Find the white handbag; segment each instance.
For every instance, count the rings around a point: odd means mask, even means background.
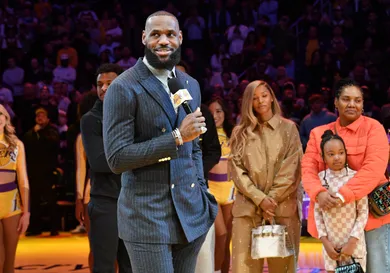
[[[265,225],[265,221],[264,219],[261,226],[252,229],[252,236],[251,255],[252,259],[275,258],[277,257],[280,258],[286,257],[294,255],[294,249],[291,243],[286,230],[286,226],[282,225],[276,225],[274,219],[271,225]]]

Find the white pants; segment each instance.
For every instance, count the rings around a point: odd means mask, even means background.
[[[214,224],[213,224],[210,229],[202,246],[198,255],[196,266],[195,273],[214,273],[214,262],[215,240],[215,229]]]

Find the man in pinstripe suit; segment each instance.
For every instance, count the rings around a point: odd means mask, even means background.
[[[119,235],[124,241],[131,261],[133,272],[140,273],[194,273],[197,255],[206,235],[216,216],[217,208],[214,197],[208,193],[203,174],[202,155],[199,145],[199,138],[206,121],[199,109],[201,100],[198,82],[186,74],[174,68],[180,59],[180,48],[182,41],[182,36],[177,19],[169,12],[161,11],[148,16],[142,38],[145,48],[145,57],[138,60],[137,64],[117,77],[110,86],[105,97],[103,112],[103,135],[105,150],[108,162],[113,172],[122,174],[122,187],[118,203],[118,215]],[[194,113],[187,115],[181,106],[174,107],[167,83],[169,77],[176,77],[183,82],[193,99],[189,103],[192,109],[197,109]]]

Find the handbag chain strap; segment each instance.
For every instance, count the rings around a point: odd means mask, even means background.
[[[267,221],[273,226],[276,225],[275,219],[276,218],[272,217],[272,223],[271,221]],[[251,217],[251,218],[254,228],[258,228],[257,227],[254,217]],[[262,226],[264,226],[266,224],[266,220],[264,219],[263,218],[261,225]]]

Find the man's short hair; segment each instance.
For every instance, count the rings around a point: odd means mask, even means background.
[[[318,102],[324,102],[324,98],[323,95],[319,94],[314,94],[312,95],[311,95],[309,99],[309,103],[310,105],[315,103]]]
[[[177,17],[171,13],[163,10],[161,10],[156,12],[155,12],[148,16],[145,22],[145,30],[146,28],[146,23],[150,18],[158,16],[168,16],[174,18],[179,25]]]
[[[40,114],[38,113],[43,113],[47,116],[48,116],[48,112],[45,108],[41,107],[39,107],[35,112],[36,115]]]
[[[100,75],[98,74],[109,73],[117,73],[115,74],[119,75],[123,72],[123,68],[117,64],[109,63],[104,63],[106,64],[102,64],[97,70],[96,76]]]

